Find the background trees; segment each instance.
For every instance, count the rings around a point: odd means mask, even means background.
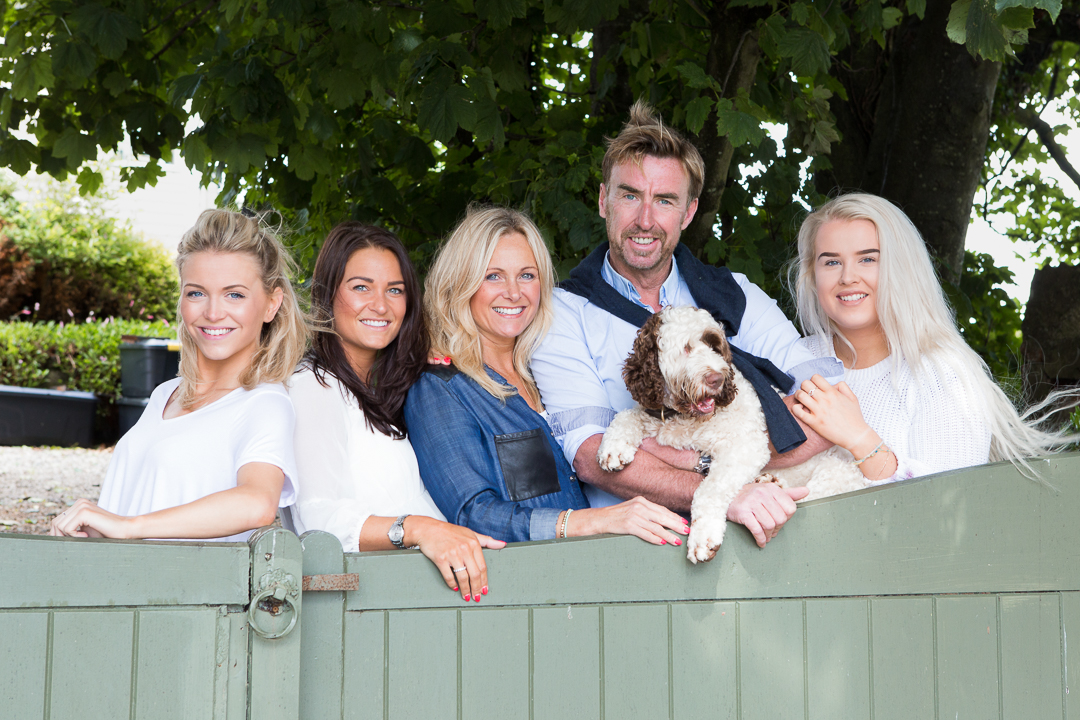
[[[178,149],[188,165],[223,184],[223,200],[274,205],[297,229],[294,241],[301,259],[310,258],[325,230],[344,217],[381,222],[399,232],[422,265],[470,200],[523,205],[537,220],[552,245],[562,275],[603,238],[595,197],[604,138],[617,131],[633,98],[645,95],[671,124],[691,134],[707,159],[708,177],[697,218],[684,240],[708,261],[725,263],[779,294],[777,277],[802,211],[836,188],[874,191],[900,203],[924,232],[967,328],[979,319],[973,343],[1002,370],[1018,323],[1017,309],[990,287],[1007,274],[987,259],[963,252],[970,211],[1020,214],[1017,234],[1052,246],[1063,259],[1076,258],[1080,217],[1069,193],[1040,176],[1012,173],[1027,158],[1066,162],[1039,113],[1052,98],[1069,97],[1069,111],[1076,115],[1078,0],[655,0],[401,0],[360,3],[349,0],[32,0],[5,10],[0,94],[0,164],[25,174],[32,166],[59,176],[73,172],[88,192],[102,181],[86,162],[127,138],[144,162],[124,171],[131,187],[155,182],[161,158]],[[787,127],[785,138],[765,132],[769,124]]]

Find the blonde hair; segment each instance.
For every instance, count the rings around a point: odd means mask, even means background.
[[[554,284],[554,273],[549,251],[537,227],[525,214],[508,208],[472,206],[440,248],[425,282],[424,307],[434,353],[451,356],[455,366],[494,396],[504,400],[514,394],[514,390],[496,382],[485,372],[480,334],[470,308],[470,300],[480,288],[492,256],[500,239],[509,234],[520,233],[525,237],[535,258],[540,286],[540,301],[536,317],[514,343],[513,367],[531,392],[535,400],[539,399],[529,368],[531,357],[553,321],[552,295]]]
[[[239,376],[241,387],[249,390],[259,384],[284,382],[294,371],[306,348],[309,335],[308,327],[289,278],[294,268],[291,258],[275,234],[260,217],[249,217],[237,212],[221,209],[209,209],[200,214],[194,226],[184,234],[179,244],[176,266],[182,277],[186,262],[196,253],[245,253],[256,261],[264,289],[269,295],[280,288],[283,300],[274,318],[263,325],[258,346],[249,365]],[[197,348],[183,321],[178,300],[178,332],[181,345],[179,400],[183,408],[190,409],[197,400],[198,369]]]
[[[615,166],[629,162],[640,164],[646,156],[663,159],[670,158],[678,160],[687,174],[689,182],[687,204],[700,196],[703,186],[705,167],[700,153],[696,147],[677,132],[663,124],[662,120],[652,107],[640,98],[630,109],[630,117],[617,137],[608,140],[608,146],[602,161],[602,175],[605,186],[609,185],[612,172]]]
[[[886,199],[869,194],[853,193],[836,197],[807,215],[798,233],[799,258],[789,266],[788,282],[796,298],[799,321],[806,335],[817,335],[828,341],[838,338],[856,355],[851,343],[827,316],[817,295],[815,272],[815,240],[820,227],[831,221],[869,220],[876,228],[880,250],[875,306],[895,370],[903,359],[918,380],[925,361],[938,368],[945,366],[955,375],[991,431],[990,461],[1009,460],[1029,478],[1037,474],[1025,458],[1058,449],[1076,440],[1062,432],[1047,432],[1038,428],[1050,414],[1041,415],[1069,395],[1075,404],[1075,391],[1058,392],[1020,415],[994,379],[982,358],[968,346],[955,326],[955,320],[919,231],[902,211]]]

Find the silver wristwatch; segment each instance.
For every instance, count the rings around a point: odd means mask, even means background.
[[[404,537],[403,521],[410,515],[406,514],[398,517],[391,526],[387,534],[390,541],[397,549],[406,549],[403,541]]]
[[[693,472],[700,474],[704,477],[708,475],[711,467],[712,459],[710,455],[706,454],[702,454],[699,458],[697,465],[693,468]]]

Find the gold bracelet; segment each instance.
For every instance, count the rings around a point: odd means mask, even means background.
[[[881,450],[884,445],[883,439],[871,452],[861,459],[857,461],[854,461],[854,465],[859,466],[863,463],[871,458],[875,455]]]
[[[573,511],[572,509],[568,509],[563,516],[561,528],[561,537],[565,539],[567,536],[567,530],[568,520],[570,515]]]

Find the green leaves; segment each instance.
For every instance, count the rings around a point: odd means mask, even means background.
[[[27,100],[36,97],[41,89],[51,87],[54,82],[51,56],[44,52],[38,52],[31,54],[24,54],[17,62],[15,68],[11,86],[11,90],[15,98]]]
[[[125,14],[96,3],[87,3],[76,8],[71,15],[71,19],[74,24],[107,59],[118,60],[127,48],[129,40],[134,40],[140,37],[139,28],[133,20]]]
[[[68,169],[75,171],[85,162],[97,158],[97,144],[94,138],[83,134],[73,128],[66,128],[52,147],[52,153],[55,157],[66,158]]]
[[[965,45],[972,56],[998,61],[1014,54],[1013,45],[1027,43],[1027,29],[1034,27],[1033,12],[1030,5],[1053,5],[1045,0],[999,0],[995,5],[994,0],[957,0],[951,8],[947,26],[948,37],[954,42]],[[1060,11],[1060,2],[1056,2],[1057,10]]]
[[[738,147],[749,143],[756,146],[764,136],[764,132],[757,118],[750,114],[739,110],[729,99],[725,98],[717,102],[717,131],[719,135],[726,136],[728,140],[733,146]]]
[[[447,73],[439,72],[426,86],[420,99],[417,121],[420,127],[427,130],[435,140],[447,144],[459,126],[469,129],[475,126],[476,116],[469,91]]]
[[[779,42],[778,49],[781,56],[791,58],[793,70],[797,75],[811,77],[819,73],[827,72],[831,62],[829,47],[825,39],[819,34],[807,28],[800,27],[787,32]]]
[[[526,0],[476,0],[476,13],[481,19],[490,22],[493,29],[498,30],[508,27],[515,18],[521,18],[525,16],[527,8]]]

